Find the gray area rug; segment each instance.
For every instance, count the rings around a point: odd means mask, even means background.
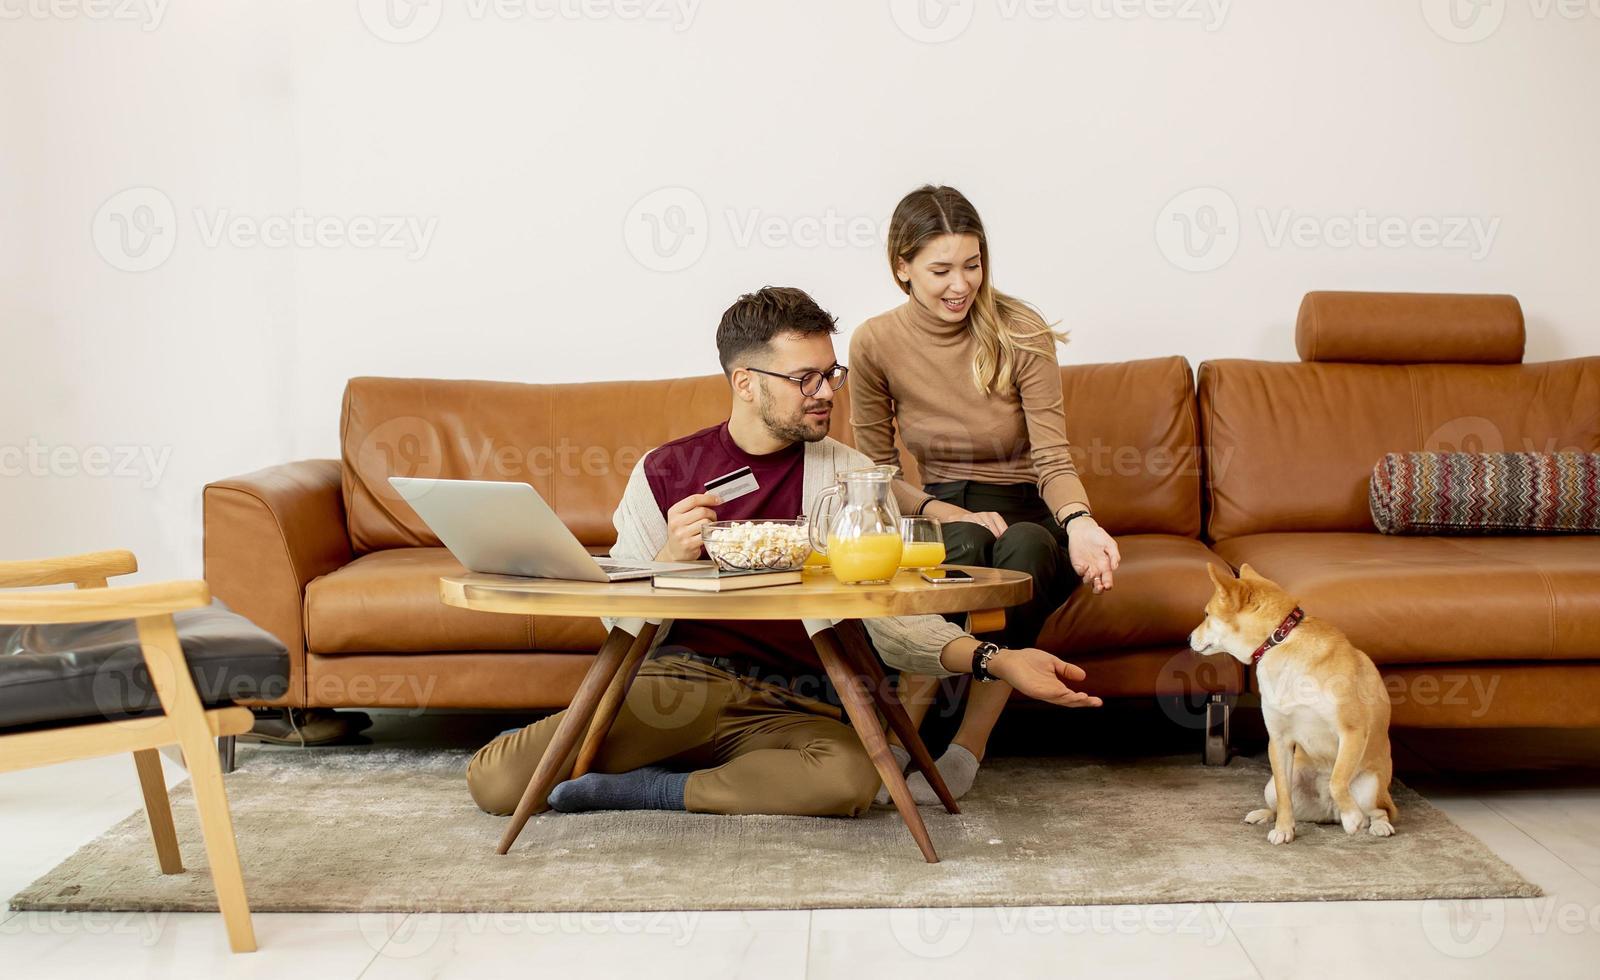
[[[1296,842],[1276,847],[1241,817],[1259,805],[1268,770],[1262,761],[1240,758],[1227,767],[1205,768],[1192,757],[1106,763],[1036,758],[998,759],[986,766],[959,816],[922,808],[942,863],[927,865],[895,812],[881,808],[862,818],[731,817],[675,813],[543,814],[531,820],[508,857],[493,853],[506,819],[483,814],[470,802],[463,779],[467,752],[386,749],[240,750],[240,769],[226,778],[253,911],[352,911],[531,912],[1054,905],[1537,896],[1541,891],[1409,789],[1394,786],[1400,816],[1395,837],[1348,836],[1336,826],[1300,824]],[[187,783],[171,794],[187,873],[160,876],[142,811],[134,813],[10,900],[15,909],[208,911],[217,908]]]

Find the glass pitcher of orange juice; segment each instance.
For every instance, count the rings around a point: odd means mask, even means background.
[[[891,466],[876,466],[839,473],[837,486],[826,488],[814,499],[808,523],[813,548],[826,557],[836,580],[848,584],[876,584],[891,581],[899,567],[902,549],[898,512],[891,490],[899,468]]]

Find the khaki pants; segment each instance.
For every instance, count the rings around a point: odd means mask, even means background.
[[[768,683],[738,677],[707,664],[676,655],[644,662],[593,765],[594,772],[620,773],[655,764],[691,773],[685,788],[686,809],[703,813],[856,816],[866,811],[882,781],[852,728],[841,721],[839,709]],[[501,735],[477,752],[467,767],[467,783],[474,801],[487,813],[512,814],[565,712],[560,712],[519,730]],[[577,749],[563,763],[560,779],[570,778]]]

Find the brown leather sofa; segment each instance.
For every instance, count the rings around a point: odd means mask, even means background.
[[[1413,451],[1600,451],[1600,356],[1523,365],[1524,325],[1515,297],[1311,292],[1302,304],[1295,337],[1301,363],[1224,360],[1203,362],[1199,370],[1198,404],[1209,463],[1206,498],[1208,541],[1235,567],[1246,562],[1296,595],[1308,612],[1336,623],[1379,665],[1390,691],[1394,725],[1441,727],[1600,726],[1600,536],[1393,536],[1376,533],[1368,505],[1369,476],[1383,453]]]
[[[1307,296],[1296,332],[1302,363],[1220,360],[1201,365],[1198,389],[1182,357],[1064,367],[1066,409],[1077,461],[1100,521],[1118,537],[1124,561],[1110,593],[1077,592],[1047,621],[1040,644],[1086,666],[1093,692],[1109,697],[1234,695],[1246,689],[1245,675],[1230,657],[1195,658],[1185,642],[1211,590],[1203,565],[1248,562],[1298,595],[1310,612],[1336,622],[1379,663],[1391,684],[1396,724],[1421,726],[1600,725],[1600,539],[1585,537],[1392,537],[1376,534],[1365,502],[1370,471],[1383,453],[1421,448],[1600,450],[1600,357],[1524,366],[1521,309],[1512,297],[1314,293]],[[214,595],[278,636],[289,648],[293,673],[284,704],[307,707],[554,708],[568,702],[602,637],[598,620],[490,615],[446,607],[438,600],[437,577],[460,568],[384,480],[392,474],[527,481],[536,487],[586,545],[599,554],[612,543],[611,513],[635,461],[651,447],[727,417],[727,383],[719,376],[675,380],[556,385],[356,377],[347,385],[341,420],[342,460],[304,460],[209,484],[204,493],[206,576]]]
[[[649,448],[726,418],[730,395],[722,375],[681,380],[554,385],[381,378],[353,378],[346,388],[341,421],[342,459],[293,462],[207,485],[204,495],[206,577],[215,595],[283,640],[293,659],[289,693],[279,704],[306,707],[550,708],[566,705],[603,636],[598,620],[485,614],[445,606],[438,600],[438,577],[461,568],[385,480],[391,474],[531,482],[590,550],[602,554],[615,539],[611,516],[633,465]],[[1211,590],[1204,563],[1223,564],[1201,541],[1201,463],[1191,370],[1182,357],[1063,368],[1066,410],[1078,435],[1078,463],[1100,521],[1118,535],[1124,560],[1114,590],[1097,597],[1081,589],[1048,621],[1041,643],[1087,666],[1097,694],[1126,697],[1239,692],[1244,678],[1232,663],[1192,655],[1185,642]],[[834,418],[848,418],[848,387]],[[835,436],[849,440],[848,424],[835,423]]]

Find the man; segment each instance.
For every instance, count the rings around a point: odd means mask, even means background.
[[[859,815],[870,806],[881,780],[858,738],[835,707],[799,692],[789,678],[824,673],[813,646],[798,621],[677,621],[662,624],[653,656],[643,664],[589,774],[557,784],[548,800],[554,810],[655,809],[731,814]],[[771,287],[740,297],[725,313],[716,334],[720,360],[733,394],[729,420],[650,451],[636,466],[614,517],[618,535],[613,558],[682,561],[703,558],[701,527],[713,520],[793,519],[843,471],[872,465],[865,456],[827,437],[834,394],[847,376],[833,351],[834,320],[800,289]],[[883,661],[904,671],[939,676],[971,672],[979,642],[937,615],[867,620],[865,624]],[[559,714],[497,737],[472,758],[466,775],[473,798],[487,813],[513,812],[558,724]],[[1101,703],[1067,686],[1083,679],[1084,671],[1040,649],[1014,649],[991,654],[987,672],[1033,698],[1073,708]],[[748,465],[757,488],[727,501],[705,492],[706,483]]]

